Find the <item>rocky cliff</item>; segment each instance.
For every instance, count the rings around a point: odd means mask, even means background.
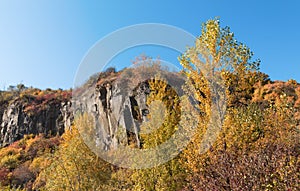
[[[70,99],[70,93],[66,91],[42,91],[34,89],[35,90],[27,90],[19,94],[15,93],[15,95],[6,100],[1,103],[0,116],[0,147],[6,146],[12,143],[17,140],[21,139],[24,135],[29,134],[43,134],[47,136],[60,135],[64,132],[65,128],[69,128],[71,124],[72,118],[72,114],[70,108],[71,104]]]
[[[148,95],[153,91],[150,86],[149,82],[156,73],[160,72],[160,78],[167,82],[167,88],[172,88],[179,87],[180,90],[184,82],[183,78],[178,73],[161,70],[154,68],[135,68],[133,69],[128,69],[122,72],[111,72],[108,76],[99,78],[89,85],[80,90],[80,88],[73,93],[73,107],[75,112],[83,113],[87,113],[92,116],[95,128],[95,136],[88,138],[97,144],[97,148],[104,150],[108,150],[116,148],[119,144],[126,145],[133,145],[136,147],[141,147],[141,142],[139,137],[141,125],[146,121],[149,110],[147,100]],[[83,137],[88,136],[87,133],[83,132]],[[177,89],[177,93],[183,93],[178,90]]]
[[[15,96],[8,101],[1,104],[0,115],[0,147],[6,146],[22,138],[26,134],[44,134],[47,136],[60,135],[71,126],[74,117],[74,113],[79,112],[92,114],[95,120],[96,130],[96,137],[94,137],[99,145],[105,150],[115,147],[119,144],[134,144],[140,147],[140,142],[138,134],[140,125],[145,118],[147,111],[146,97],[150,92],[149,85],[146,81],[138,84],[132,89],[127,89],[121,84],[116,81],[118,73],[111,73],[109,77],[97,79],[92,85],[83,87],[80,95],[80,99],[73,99],[73,104],[70,95],[66,96],[61,96],[64,92],[59,93],[55,91],[46,92],[42,91],[34,92],[24,92]]]
[[[147,96],[150,92],[149,83],[145,81],[138,84],[133,88],[125,87],[123,83],[119,83],[117,79],[117,73],[113,74],[107,79],[103,81],[97,81],[97,84],[85,89],[84,92],[73,95],[75,96],[73,104],[75,111],[82,113],[86,112],[93,116],[95,124],[96,132],[95,139],[97,146],[105,150],[115,148],[120,144],[128,145],[129,144],[134,144],[140,148],[140,142],[139,133],[142,122],[146,120],[146,116],[148,112],[147,103]]]
[[[98,146],[104,150],[108,150],[116,147],[120,144],[133,144],[140,148],[140,140],[139,136],[140,126],[146,119],[148,113],[147,96],[151,91],[148,82],[149,78],[141,79],[134,78],[135,82],[123,73],[121,77],[121,72],[111,72],[100,75],[89,84],[88,82],[80,88],[74,90],[71,98],[71,92],[65,91],[52,91],[28,90],[20,93],[1,105],[0,114],[0,147],[8,145],[22,138],[26,134],[38,134],[42,133],[47,136],[60,135],[67,129],[71,127],[72,122],[76,113],[87,113],[93,116],[95,123],[95,135],[92,139],[96,140]],[[164,77],[172,79],[176,84],[184,83],[179,79],[178,75],[175,74]]]

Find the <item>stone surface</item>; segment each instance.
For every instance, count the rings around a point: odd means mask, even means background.
[[[146,82],[140,84],[134,89],[124,87],[124,85],[113,81],[108,81],[97,85],[96,88],[88,88],[74,99],[73,105],[76,111],[80,111],[82,113],[86,112],[92,115],[95,121],[96,135],[95,139],[98,147],[102,148],[103,150],[107,150],[115,148],[120,144],[129,144],[130,139],[136,146],[140,147],[139,129],[141,124],[144,120],[147,112],[146,97],[150,92],[148,83]]]
[[[22,102],[18,100],[14,100],[4,109],[1,117],[0,134],[0,147],[6,146],[12,143],[17,140],[21,139],[26,134],[38,134],[42,133],[46,135],[60,135],[64,132],[65,128],[69,128],[71,124],[72,119],[72,115],[69,108],[70,106],[70,102],[66,103],[56,104],[50,104],[44,109],[36,113],[30,115],[22,110],[24,106]]]

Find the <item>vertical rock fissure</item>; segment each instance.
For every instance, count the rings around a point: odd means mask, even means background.
[[[108,82],[105,86],[106,90],[106,109],[107,107],[106,111],[107,119],[108,119],[109,131],[110,138],[112,138],[114,133],[113,130],[111,118],[111,113],[112,111],[110,101],[111,103],[111,86]]]
[[[140,144],[139,131],[137,124],[137,122],[141,120],[139,107],[137,102],[135,98],[133,97],[135,96],[130,96],[130,100],[131,110],[132,116],[134,120],[133,124],[133,128],[135,136],[137,147],[140,148]]]

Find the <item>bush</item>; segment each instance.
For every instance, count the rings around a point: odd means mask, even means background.
[[[2,158],[0,162],[0,166],[2,166],[11,170],[16,168],[19,164],[20,154],[17,154],[13,155],[7,155]]]

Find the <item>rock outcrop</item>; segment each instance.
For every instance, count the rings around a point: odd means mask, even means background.
[[[105,150],[109,150],[115,148],[120,144],[128,145],[129,144],[134,144],[140,148],[140,142],[139,133],[142,122],[146,120],[146,116],[148,112],[146,101],[147,96],[150,92],[149,85],[147,82],[142,82],[135,88],[130,90],[113,81],[106,81],[106,82],[99,84],[94,88],[87,89],[86,91],[75,99],[73,103],[76,111],[81,113],[86,112],[93,116],[95,121],[96,135],[95,139],[97,146]]]
[[[26,134],[39,134],[41,133],[49,136],[54,135],[60,135],[64,132],[65,128],[69,128],[71,124],[72,116],[69,109],[70,102],[64,102],[56,104],[50,104],[44,109],[34,114],[30,114],[24,111],[24,107],[23,103],[19,100],[15,100],[7,106],[3,113],[1,117],[0,136],[0,147],[2,147],[10,144],[17,140],[21,139]]]
[[[181,88],[184,83],[183,78],[178,73],[165,71],[156,69],[151,71],[152,70],[136,68],[136,69],[128,70],[122,73],[111,73],[109,77],[99,79],[89,86],[80,91],[80,89],[73,94],[73,108],[77,111],[81,113],[85,112],[93,116],[95,125],[95,137],[90,137],[91,140],[96,142],[97,148],[101,148],[103,150],[110,150],[118,147],[120,144],[125,145],[131,145],[139,148],[141,147],[140,134],[140,129],[142,124],[147,121],[147,117],[149,110],[147,103],[147,98],[151,91],[149,80],[158,73],[160,73],[160,78],[166,80],[169,88],[178,88],[177,93],[183,93]]]
[[[0,115],[0,147],[8,145],[22,138],[26,134],[38,134],[42,133],[48,136],[55,135],[61,135],[66,129],[70,128],[74,118],[79,113],[87,113],[93,116],[95,124],[94,125],[95,136],[93,139],[99,147],[106,151],[117,147],[121,144],[128,145],[132,144],[138,147],[141,146],[139,135],[141,124],[147,120],[146,116],[149,113],[147,103],[147,97],[150,92],[149,84],[147,80],[137,80],[139,83],[131,84],[125,76],[124,79],[118,79],[120,73],[112,72],[104,77],[102,75],[91,84],[86,84],[82,87],[73,91],[73,98],[70,96],[61,96],[67,92],[61,91],[55,91],[48,93],[39,92],[33,96],[32,95],[16,98],[4,106],[2,105]],[[170,76],[165,76],[173,80],[179,88],[183,81],[174,73]]]

